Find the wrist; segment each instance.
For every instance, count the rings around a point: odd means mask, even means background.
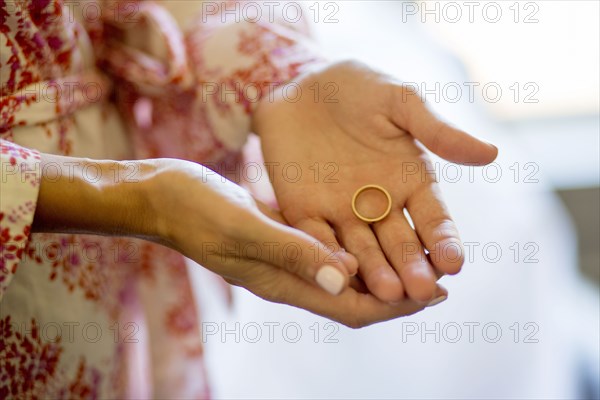
[[[42,154],[41,168],[42,172],[39,194],[32,229],[37,232],[80,233],[145,237],[153,237],[157,231],[148,197],[151,177],[154,173],[152,162],[140,161],[123,161],[93,160]]]
[[[105,234],[137,237],[155,241],[159,238],[158,213],[152,205],[152,197],[158,195],[154,184],[154,180],[157,173],[157,166],[153,159],[137,161],[110,162],[103,166],[111,171],[111,179],[102,180],[94,185],[96,200],[101,215],[105,216],[107,223],[105,227],[102,221],[94,220],[96,228],[102,229]]]
[[[304,65],[298,73],[290,79],[274,87],[269,87],[269,93],[262,96],[255,106],[252,114],[251,123],[251,131],[260,137],[263,137],[265,133],[263,126],[267,123],[268,119],[279,113],[287,113],[287,108],[281,110],[281,106],[306,107],[307,104],[337,102],[334,96],[337,92],[332,91],[337,90],[336,86],[331,86],[336,82],[332,81],[321,84],[318,76],[331,67],[331,63],[322,59],[320,59]]]

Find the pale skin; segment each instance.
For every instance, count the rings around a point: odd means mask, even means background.
[[[225,278],[228,282],[245,288],[264,299],[299,307],[355,328],[415,313],[447,296],[447,291],[435,281],[444,273],[457,273],[462,265],[461,257],[453,262],[419,256],[415,250],[408,259],[399,254],[398,247],[407,242],[434,252],[436,243],[460,243],[457,232],[433,180],[407,177],[402,181],[397,173],[403,162],[429,162],[415,138],[442,157],[455,162],[485,164],[494,160],[497,151],[494,147],[446,125],[434,117],[415,94],[402,98],[403,87],[390,79],[353,62],[331,65],[294,80],[304,86],[319,82],[337,82],[340,88],[338,104],[331,104],[303,98],[293,105],[276,94],[275,99],[262,100],[253,118],[253,128],[261,137],[265,161],[295,161],[303,167],[313,165],[315,161],[336,162],[339,166],[338,183],[330,185],[307,179],[293,184],[274,177],[273,184],[282,213],[255,201],[245,190],[194,163],[170,159],[135,161],[139,171],[133,179],[115,179],[115,171],[127,171],[124,162],[76,159],[81,167],[72,169],[72,158],[43,154],[42,162],[65,167],[60,179],[43,176],[32,230],[39,232],[68,232],[139,237],[171,247]],[[394,197],[394,208],[388,218],[369,227],[352,214],[349,201],[357,187],[374,182],[384,185]],[[317,276],[325,267],[341,278],[339,289],[329,285],[324,291]],[[82,172],[86,162],[101,166],[102,180],[90,183]],[[255,246],[258,252],[235,254],[221,251],[220,243],[231,249],[235,244]],[[296,258],[285,257],[280,249],[291,245],[298,250]],[[415,224],[416,232],[407,224],[401,211],[405,205]],[[332,251],[330,243],[336,243],[348,251]],[[212,244],[209,251],[202,244]]]

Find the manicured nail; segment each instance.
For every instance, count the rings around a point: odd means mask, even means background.
[[[321,267],[316,276],[316,281],[321,288],[334,295],[338,294],[342,291],[344,284],[345,280],[343,274],[339,270],[332,266],[326,265]]]
[[[448,298],[447,297],[446,295],[443,295],[436,298],[430,302],[428,303],[427,307],[431,307],[443,302],[444,301]]]

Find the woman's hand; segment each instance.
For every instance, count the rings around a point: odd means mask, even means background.
[[[355,328],[421,311],[431,299],[424,303],[407,300],[391,305],[382,302],[374,296],[351,287],[346,288],[348,271],[351,275],[356,272],[357,263],[353,256],[343,253],[335,254],[316,240],[303,232],[288,227],[280,214],[262,204],[257,204],[249,194],[238,186],[196,164],[180,161],[164,160],[158,171],[152,192],[162,194],[156,196],[153,208],[160,210],[159,225],[160,237],[167,238],[167,244],[204,266],[224,277],[231,284],[243,287],[262,298],[274,302],[283,303],[302,308]],[[340,286],[337,279],[325,280],[322,287],[335,294],[343,288],[339,295],[333,296],[314,285],[316,273],[323,264],[335,266],[344,273],[344,287]],[[437,285],[432,300],[444,300],[448,293],[443,287]]]
[[[291,225],[311,234],[323,243],[341,246],[358,258],[360,276],[368,288],[378,299],[392,303],[405,299],[405,293],[413,300],[428,301],[435,295],[437,274],[442,273],[457,274],[463,262],[463,250],[457,230],[441,198],[430,160],[416,139],[438,155],[450,161],[480,165],[493,161],[498,153],[496,148],[442,122],[431,113],[417,94],[387,77],[359,64],[347,62],[333,65],[299,77],[292,83],[279,87],[274,94],[262,100],[254,116],[253,129],[261,138],[265,162],[271,166],[270,171],[292,165],[292,177],[280,172],[272,174],[271,179],[283,215]],[[393,198],[393,208],[388,218],[369,226],[352,213],[351,200],[355,190],[366,184],[377,184],[387,188]],[[415,226],[414,231],[404,213],[406,207]]]
[[[110,161],[96,161],[42,154],[43,175],[32,230],[40,232],[58,232],[132,236],[153,240],[173,248],[222,276],[230,283],[243,287],[267,300],[297,306],[354,328],[414,313],[424,308],[425,304],[406,300],[395,305],[386,304],[362,290],[347,286],[348,276],[356,272],[357,261],[346,253],[334,253],[310,236],[287,226],[280,214],[253,200],[246,191],[200,165],[180,160]],[[435,303],[447,296],[445,288],[437,287]]]
[[[116,162],[112,161],[96,161],[43,154],[41,169],[43,173],[33,226],[33,231],[83,233],[130,236],[145,238],[173,248],[227,279],[243,286],[250,280],[256,285],[256,276],[263,266],[284,270],[337,295],[348,285],[348,277],[356,273],[357,263],[354,256],[340,252],[335,254],[309,235],[274,221],[261,213],[252,197],[243,189],[199,164],[173,159]]]
[[[348,274],[356,273],[357,263],[353,256],[343,252],[336,254],[309,235],[288,226],[280,214],[255,201],[245,190],[199,165],[183,161],[165,160],[160,163],[151,192],[155,192],[153,208],[158,211],[159,236],[167,239],[167,244],[204,266],[224,277],[231,284],[243,287],[266,300],[297,306],[352,327],[360,327],[376,322],[414,313],[424,308],[427,304],[407,300],[393,306],[382,302],[372,295],[347,286]],[[344,273],[337,278],[327,274],[320,281],[318,270],[332,267]],[[432,298],[443,299],[447,296],[447,290],[438,285]],[[331,293],[340,295],[335,297],[315,286],[315,280]]]
[[[351,284],[339,296],[332,296],[322,291],[295,275],[278,268],[267,265],[263,266],[255,265],[248,273],[249,278],[245,283],[245,287],[254,293],[267,300],[299,307],[343,324],[352,328],[360,328],[375,323],[413,314],[422,310],[427,307],[436,305],[447,299],[448,293],[446,289],[440,285],[436,285],[435,294],[428,302],[417,302],[407,299],[391,304],[381,301],[367,290],[362,282],[355,277],[351,277]],[[270,218],[281,223],[285,223],[282,216],[279,212],[259,203],[260,210]],[[237,283],[230,281],[233,285]]]
[[[276,277],[293,275],[310,286],[317,284],[334,296],[338,294],[348,285],[349,276],[356,273],[357,263],[354,257],[344,252],[334,253],[309,235],[268,218],[260,211],[256,202],[246,190],[198,164],[180,160],[165,159],[155,161],[155,177],[149,181],[149,196],[156,219],[157,235],[162,243],[177,250],[201,265],[224,277],[228,282],[245,287],[267,299],[279,290],[277,280],[270,282],[271,276],[266,270],[286,272]]]

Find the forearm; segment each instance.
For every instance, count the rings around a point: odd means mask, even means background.
[[[157,232],[154,213],[149,200],[151,181],[156,172],[155,164],[151,161],[128,161],[124,162],[105,160],[94,160],[42,154],[41,161],[41,184],[32,229],[35,232],[89,233],[94,234],[132,236],[155,239]]]

